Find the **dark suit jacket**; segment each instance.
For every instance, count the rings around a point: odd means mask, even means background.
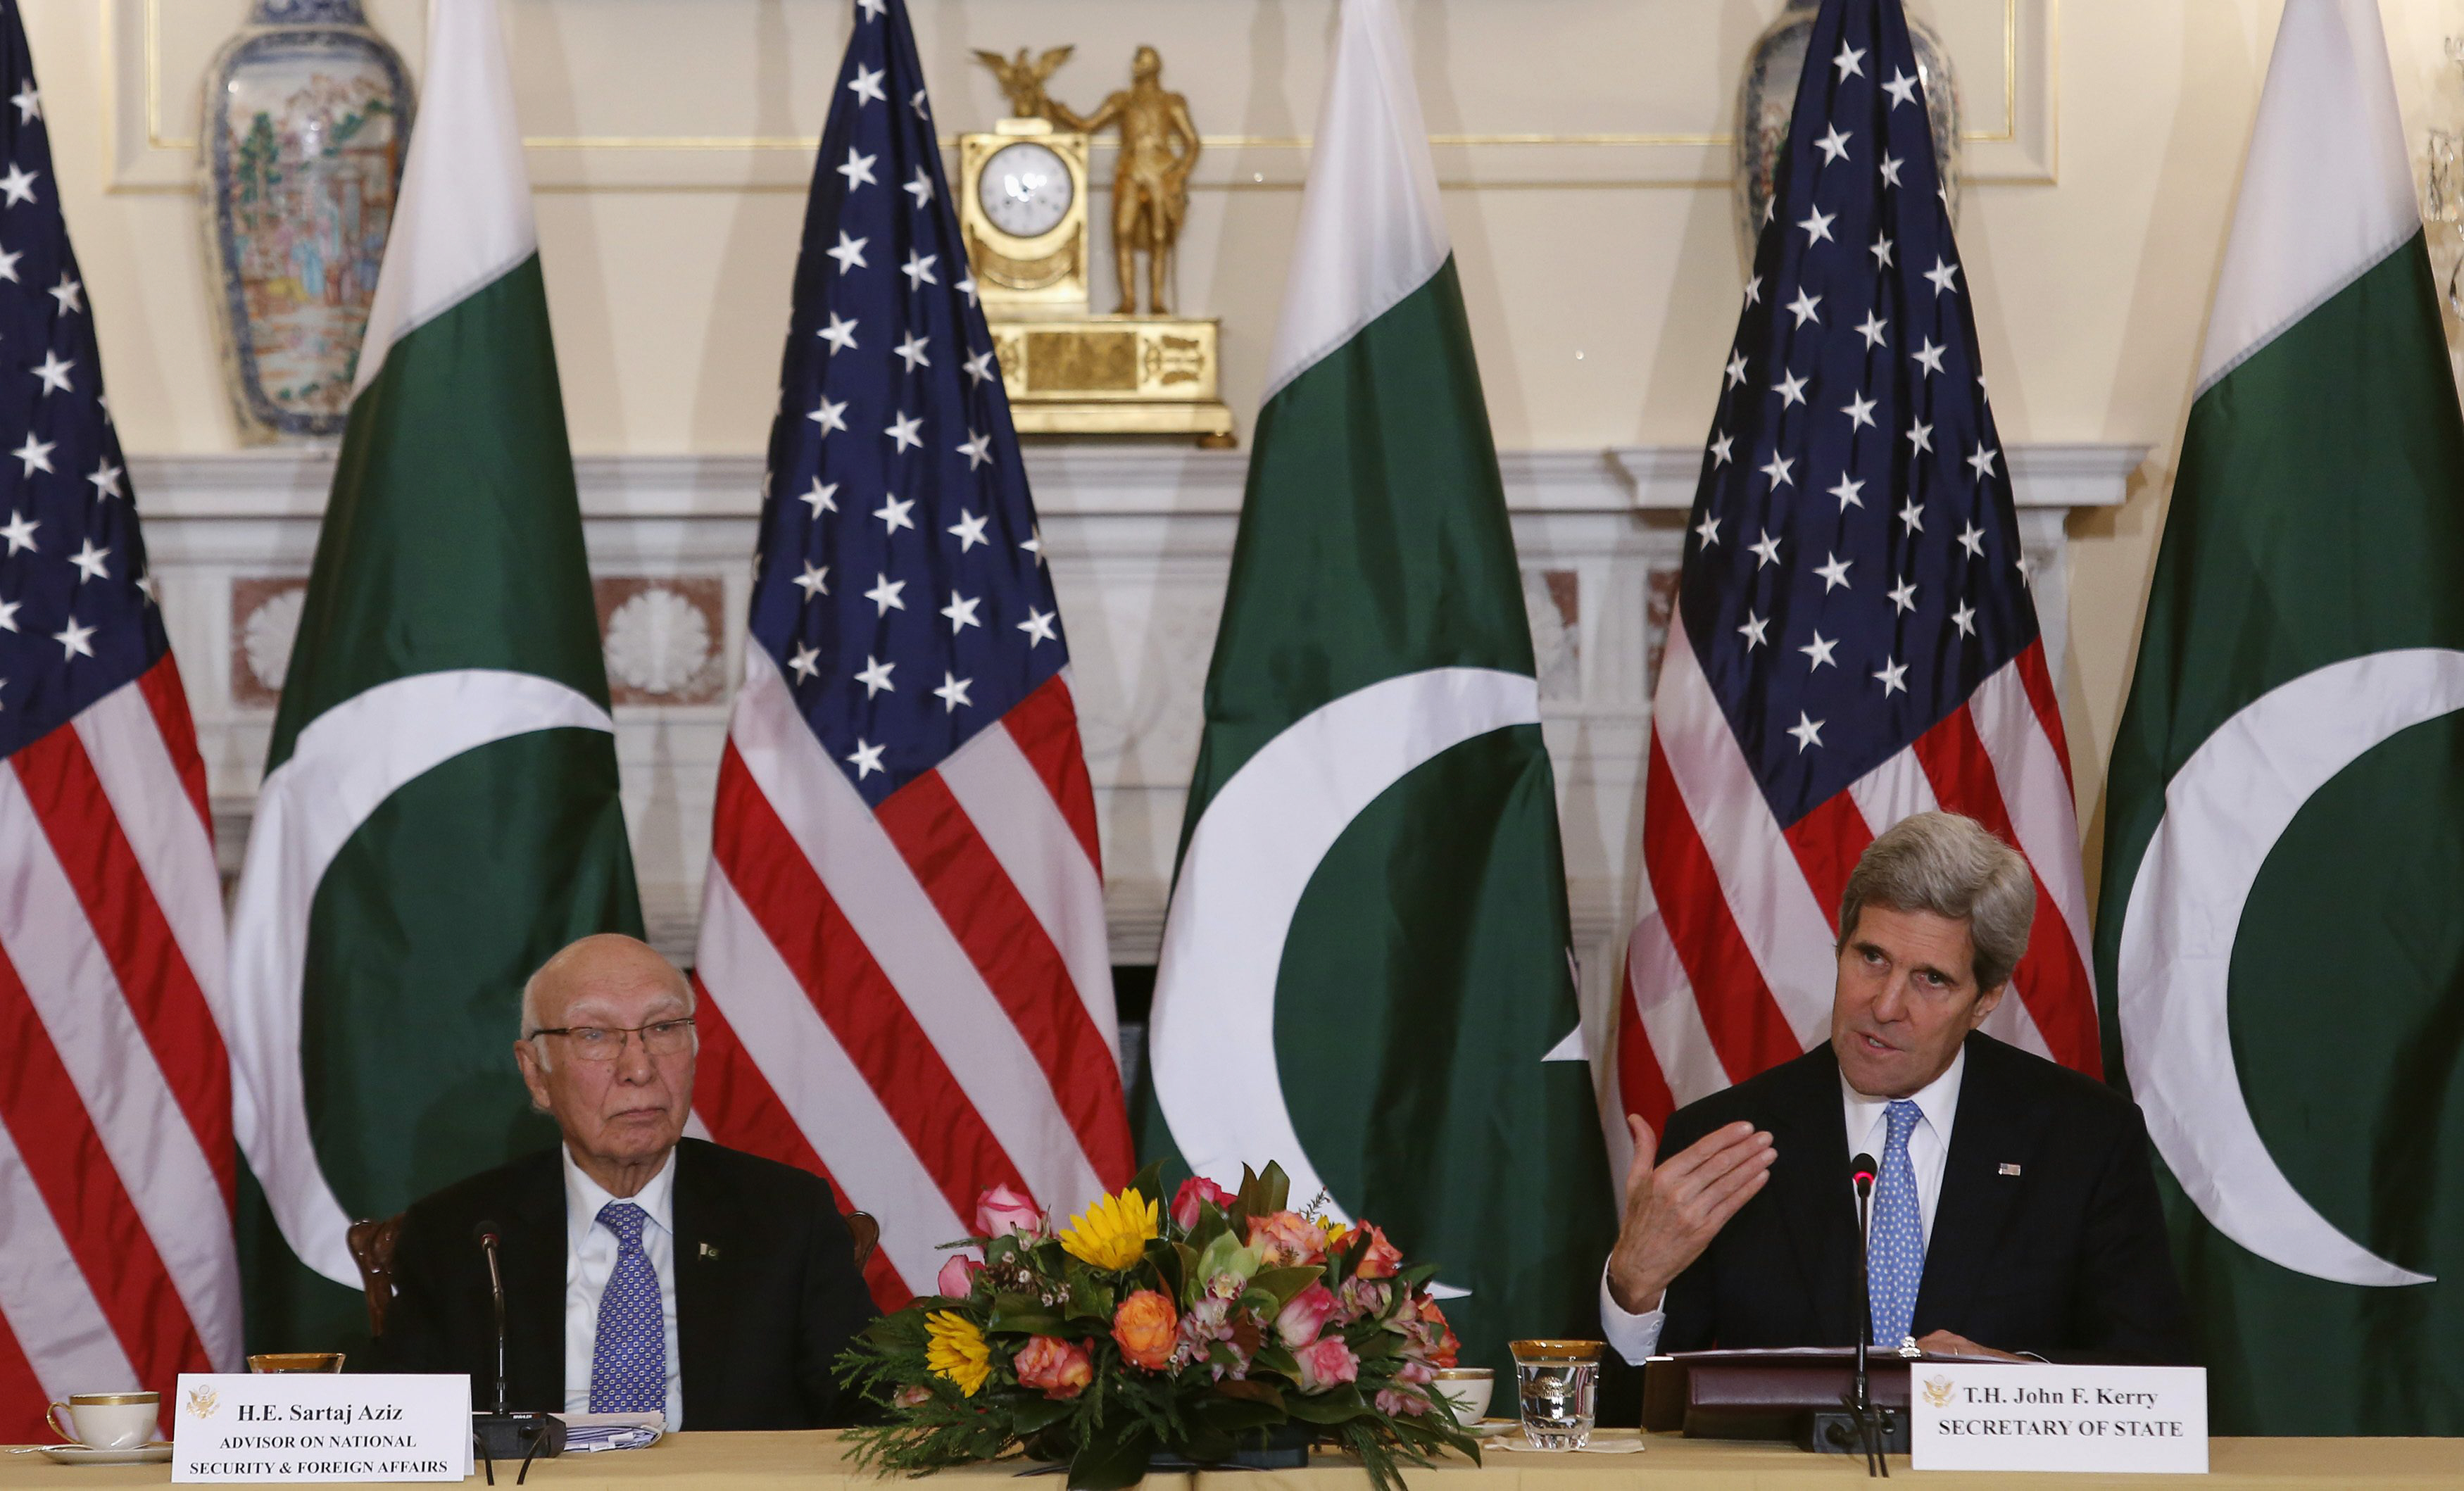
[[[800,1429],[835,1424],[849,1416],[857,1403],[837,1386],[832,1363],[875,1312],[828,1182],[803,1171],[688,1137],[675,1151],[672,1205],[678,1349],[685,1427],[696,1430]],[[560,1152],[549,1149],[459,1182],[417,1202],[406,1213],[395,1254],[397,1294],[370,1357],[376,1370],[470,1373],[474,1408],[493,1404],[495,1345],[487,1267],[473,1230],[482,1219],[495,1221],[502,1240],[510,1407],[517,1411],[561,1411],[564,1403],[564,1326],[567,1245]]]
[[[1979,1034],[1971,1034],[1910,1333],[1947,1329],[1987,1347],[2080,1362],[2176,1364],[2192,1360],[2189,1318],[2171,1261],[2141,1113],[2126,1097],[2093,1080]],[[1743,1118],[1772,1133],[1776,1156],[1766,1187],[1737,1213],[1668,1291],[1660,1350],[1853,1345],[1859,1332],[1854,1295],[1859,1249],[1837,1061],[1829,1043],[1677,1112],[1660,1147],[1663,1161],[1721,1126]]]

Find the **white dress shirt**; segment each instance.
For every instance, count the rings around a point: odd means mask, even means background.
[[[598,1222],[599,1211],[615,1198],[579,1168],[568,1150],[560,1149],[564,1182],[567,1250],[564,1346],[564,1411],[570,1413],[588,1412],[600,1302],[617,1260],[620,1245],[613,1232]],[[661,1297],[665,1344],[667,1429],[683,1428],[677,1329],[672,1210],[673,1152],[631,1200],[648,1215],[642,1234],[643,1249],[657,1278]]]
[[[1964,1044],[1942,1075],[1911,1096],[1921,1114],[1908,1138],[1908,1155],[1917,1188],[1922,1234],[1929,1243],[1965,1064]],[[1662,1307],[1638,1313],[1622,1309],[1614,1296],[1604,1267],[1599,1293],[1603,1332],[1608,1344],[1630,1363],[1639,1365],[1655,1352],[1665,1319]],[[1848,1153],[1869,1152],[1881,1163],[1887,1142],[1889,1098],[1868,1097],[1850,1086],[1843,1074],[1840,1083]],[[1842,1187],[1843,1200],[1853,1209],[1856,1204],[1853,1189]]]

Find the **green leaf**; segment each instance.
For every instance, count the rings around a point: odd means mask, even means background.
[[[1221,1208],[1211,1202],[1201,1204],[1197,1223],[1187,1230],[1185,1240],[1192,1246],[1202,1249],[1217,1238],[1234,1229],[1229,1215]]]
[[[983,1327],[987,1333],[1043,1335],[1058,1334],[1063,1327],[1062,1317],[1031,1296],[1012,1293],[995,1295],[989,1316]]]
[[[1261,1217],[1288,1209],[1288,1178],[1278,1163],[1269,1162],[1263,1173],[1252,1173],[1244,1167],[1243,1183],[1239,1195],[1241,1203],[1250,1217]]]
[[[1070,1491],[1122,1491],[1142,1480],[1157,1444],[1154,1432],[1141,1427],[1115,1434],[1099,1429],[1071,1459],[1067,1479]]]
[[[1157,1202],[1159,1210],[1166,1198],[1162,1182],[1163,1160],[1157,1158],[1149,1162],[1132,1181],[1131,1188],[1148,1200]]]
[[[1332,1425],[1344,1423],[1370,1414],[1372,1409],[1353,1386],[1346,1385],[1319,1394],[1299,1393],[1287,1394],[1285,1399],[1286,1412],[1294,1419],[1312,1423]]]
[[[1251,1281],[1252,1288],[1265,1290],[1272,1294],[1275,1301],[1274,1307],[1265,1312],[1271,1317],[1311,1284],[1323,1282],[1323,1267],[1310,1265],[1262,1269]]]
[[[1401,1353],[1403,1345],[1401,1338],[1374,1323],[1361,1323],[1350,1327],[1346,1333],[1347,1343],[1353,1347],[1355,1354],[1364,1364]],[[1354,1339],[1355,1331],[1362,1338]]]
[[[887,1348],[893,1348],[904,1346],[920,1348],[929,1338],[925,1311],[911,1306],[879,1318],[862,1331],[862,1339],[870,1344]]]
[[[1237,1435],[1248,1431],[1274,1427],[1287,1421],[1287,1414],[1279,1404],[1215,1397],[1200,1402],[1199,1413],[1210,1426],[1226,1434]]]
[[[1074,1401],[1039,1398],[1023,1403],[1007,1415],[1011,1430],[1021,1438],[1031,1436],[1067,1417],[1075,1406]]]
[[[1176,1302],[1183,1305],[1190,1303],[1185,1293],[1188,1272],[1184,1264],[1185,1248],[1162,1238],[1149,1239],[1145,1245],[1145,1260],[1155,1270],[1164,1292]]]
[[[1243,1379],[1227,1379],[1214,1385],[1213,1392],[1217,1397],[1247,1400],[1270,1405],[1280,1413],[1284,1407],[1285,1395],[1272,1384]]]

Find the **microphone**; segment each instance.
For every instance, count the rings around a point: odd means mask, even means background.
[[[502,1238],[497,1222],[484,1217],[473,1224],[471,1237],[486,1258],[492,1301],[495,1356],[494,1412],[473,1413],[473,1431],[476,1447],[486,1465],[488,1484],[494,1485],[494,1459],[520,1456],[522,1465],[516,1484],[525,1483],[531,1458],[543,1455],[552,1458],[561,1454],[565,1443],[565,1424],[554,1415],[538,1412],[514,1413],[509,1411],[506,1312],[500,1256]]]
[[[495,1353],[494,1414],[501,1416],[508,1414],[507,1331],[499,1253],[501,1239],[497,1225],[492,1218],[481,1218],[473,1228],[473,1239],[483,1251],[488,1265],[493,1309]]]

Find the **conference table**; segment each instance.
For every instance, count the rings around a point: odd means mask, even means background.
[[[923,1491],[993,1491],[1002,1487],[1064,1489],[1058,1476],[1018,1482],[1023,1460],[941,1471],[921,1483],[883,1480],[851,1464],[833,1431],[801,1433],[679,1433],[648,1449],[582,1455],[533,1464],[528,1484],[543,1491],[756,1491],[791,1484],[803,1491],[875,1491],[909,1483]],[[1410,1491],[1793,1491],[1864,1481],[1860,1459],[1805,1454],[1787,1447],[1652,1434],[1639,1451],[1558,1453],[1489,1449],[1482,1466],[1457,1459],[1405,1472]],[[1911,1472],[1903,1457],[1892,1458],[1893,1474],[1943,1491],[1990,1486],[2072,1491],[2124,1484],[2229,1487],[2235,1491],[2304,1491],[2311,1487],[2464,1485],[2464,1438],[2220,1438],[2212,1441],[2210,1476],[2200,1482],[2179,1477]],[[1366,1472],[1346,1457],[1324,1453],[1306,1470],[1155,1474],[1143,1482],[1147,1491],[1370,1491]],[[118,1491],[168,1484],[169,1466],[63,1466],[35,1454],[0,1454],[0,1491]],[[1632,1445],[1639,1436],[1631,1431],[1603,1431],[1600,1443]],[[512,1486],[513,1468],[499,1465],[498,1484]]]

